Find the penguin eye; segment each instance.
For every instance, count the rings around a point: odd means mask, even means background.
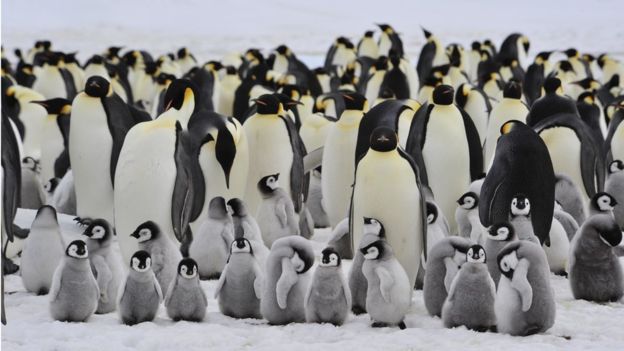
[[[433,214],[429,214],[427,217],[427,221],[430,225],[432,223],[434,219],[434,215]]]
[[[142,238],[143,236],[147,237],[151,237],[151,230],[150,230],[146,228],[140,230],[139,234]]]
[[[513,199],[512,201],[512,205],[515,206],[517,206],[517,199]]]
[[[146,261],[146,267],[150,267],[151,265],[151,258],[147,257],[145,263]]]
[[[507,228],[499,228],[497,232],[497,235],[503,236],[507,236],[508,232]]]
[[[186,266],[182,266],[181,268],[181,272],[183,273],[187,273],[187,268]]]
[[[132,258],[132,265],[133,267],[137,267],[139,264],[140,263],[138,259],[135,257],[136,258]]]

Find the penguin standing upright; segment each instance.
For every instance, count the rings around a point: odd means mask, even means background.
[[[373,37],[375,33],[372,31],[365,31],[364,35],[357,45],[357,57],[369,57],[373,59],[377,58],[379,54],[379,48]]]
[[[432,67],[443,65],[448,63],[448,58],[446,55],[444,48],[436,37],[426,29],[422,28],[424,34],[427,42],[422,49],[417,64],[417,71],[421,87],[425,84],[424,83],[430,76]]]
[[[40,160],[41,170],[41,180],[44,184],[52,178],[62,178],[69,167],[69,156],[68,152],[69,138],[69,131],[71,107],[71,101],[64,99],[59,98],[50,100],[33,102],[44,107],[49,114],[45,119],[41,142],[45,147],[41,149],[41,156]]]
[[[617,204],[613,210],[614,216],[620,228],[624,229],[624,163],[620,160],[614,160],[609,166],[607,179],[605,183],[605,191],[611,194],[615,197]]]
[[[562,87],[562,83],[560,79],[553,77],[549,77],[544,81],[543,88],[545,92],[545,95],[535,101],[531,107],[526,119],[526,124],[532,127],[551,116],[560,113],[572,114],[579,115],[574,100],[559,94],[563,94]]]
[[[480,144],[484,146],[487,134],[488,122],[490,119],[490,113],[492,110],[492,106],[489,99],[483,90],[467,83],[463,83],[458,87],[455,99],[457,105],[465,111],[471,118],[476,128],[480,138]]]
[[[124,324],[130,325],[153,320],[157,313],[158,309],[163,297],[161,288],[151,268],[151,256],[145,251],[137,251],[132,257],[130,263],[130,267],[127,277],[120,287],[118,304],[120,317]]]
[[[399,57],[403,57],[404,54],[402,41],[399,35],[390,25],[386,24],[378,24],[378,27],[382,30],[378,43],[378,51],[380,56],[389,56],[391,50],[393,50]]]
[[[72,75],[64,66],[62,55],[60,52],[49,52],[43,55],[40,69],[36,70],[35,74],[37,78],[33,84],[32,88],[42,94],[45,98],[50,99],[58,97],[72,100],[76,94],[76,89]]]
[[[351,309],[354,314],[358,315],[366,312],[367,281],[362,271],[362,267],[364,260],[364,255],[360,250],[354,249],[353,262],[349,270],[348,279],[349,288],[352,296],[351,300],[352,302]],[[376,241],[381,238],[385,238],[385,231],[382,223],[375,219],[366,217],[364,220],[363,235],[358,245],[363,242],[371,243]]]
[[[207,298],[200,284],[197,263],[191,258],[184,258],[179,263],[177,269],[177,275],[171,283],[167,291],[164,303],[169,317],[175,321],[183,320],[197,322],[202,321],[205,317],[207,305]]]
[[[258,210],[257,221],[264,241],[267,247],[271,247],[274,242],[280,238],[292,235],[299,235],[299,229],[292,201],[283,188],[279,188],[279,173],[263,177],[258,183],[258,189],[262,192],[263,200]]]
[[[341,263],[341,259],[337,252],[331,248],[325,248],[321,253],[321,261],[315,271],[308,291],[306,297],[306,321],[314,323],[331,323],[335,325],[341,325],[345,320],[351,308],[351,293],[347,282],[342,272]]]

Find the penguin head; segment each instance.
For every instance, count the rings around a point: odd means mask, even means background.
[[[107,96],[111,90],[110,84],[108,80],[103,77],[99,76],[91,76],[87,81],[85,85],[85,89],[84,90],[87,95],[94,98],[103,98]]]
[[[289,111],[294,110],[297,105],[302,105],[304,104],[296,100],[294,100],[289,96],[283,93],[277,93],[275,94],[274,94],[278,99],[282,106],[284,110]]]
[[[245,203],[239,198],[231,198],[227,203],[227,205],[231,212],[232,216],[238,217],[242,217],[247,216],[248,212]]]
[[[386,253],[387,245],[383,239],[375,241],[361,249],[360,250],[366,260],[376,260],[384,258]]]
[[[61,179],[59,178],[51,178],[43,187],[45,192],[51,195],[52,194],[53,194],[59,184]]]
[[[604,192],[598,192],[592,197],[591,201],[591,205],[594,210],[602,212],[611,212],[618,203],[614,197],[608,193]]]
[[[437,105],[449,105],[453,104],[454,98],[454,92],[453,87],[444,84],[436,87],[433,92],[433,103]]]
[[[421,28],[425,37],[427,40],[428,42],[431,38],[432,40],[433,35],[432,33],[423,27],[421,25]]]
[[[78,259],[84,259],[88,258],[88,253],[87,246],[85,242],[81,240],[74,240],[67,246],[65,254],[69,257],[70,257]]]
[[[112,46],[108,48],[106,52],[106,56],[110,58],[119,57],[120,50],[121,51],[124,47],[122,46]]]
[[[285,45],[280,45],[274,50],[279,54],[288,57],[292,55],[290,48],[289,48]]]
[[[534,62],[539,65],[543,65],[548,60],[550,56],[553,52],[551,51],[544,51],[537,54],[535,59]]]
[[[529,216],[531,208],[529,199],[523,194],[517,194],[512,198],[511,205],[511,209],[510,209],[512,216]]]
[[[321,253],[321,261],[319,265],[322,267],[339,267],[341,264],[341,260],[340,256],[337,251],[336,251],[332,248],[329,247],[324,249]]]
[[[160,234],[160,228],[155,222],[151,221],[146,221],[138,226],[134,232],[129,236],[136,238],[138,241],[140,243],[158,238]]]
[[[176,110],[180,110],[185,105],[192,104],[193,108],[199,105],[198,101],[200,96],[196,93],[198,89],[194,83],[188,79],[175,79],[170,84],[165,93],[164,101],[165,111],[169,110],[170,108],[174,108]]]
[[[426,207],[427,223],[430,224],[434,223],[437,220],[438,216],[438,211],[437,207],[434,203],[430,202],[426,202]]]
[[[388,127],[381,126],[376,128],[372,133],[370,139],[370,148],[375,151],[382,152],[387,152],[392,151],[396,149],[398,144],[398,138],[396,132],[392,129]]]
[[[471,44],[471,50],[479,52],[481,49],[481,43],[478,41],[473,41]]]
[[[82,234],[92,240],[96,240],[102,242],[103,242],[110,238],[113,232],[108,222],[104,219],[94,219],[88,226]]]
[[[466,210],[471,210],[477,207],[479,202],[477,193],[472,192],[468,192],[464,194],[457,200],[457,202],[460,207]]]
[[[209,205],[208,214],[210,218],[217,219],[222,219],[227,217],[228,213],[225,200],[222,196],[218,196],[211,199]]]
[[[485,263],[486,261],[486,253],[484,248],[480,245],[472,245],[468,250],[466,256],[466,261],[472,263]]]
[[[253,255],[253,250],[251,244],[249,240],[243,237],[239,237],[234,240],[231,245],[230,252],[231,254],[236,253],[249,253]]]
[[[502,125],[500,129],[500,133],[501,135],[505,135],[509,134],[515,130],[520,130],[527,127],[523,122],[516,120],[511,120],[506,122]]]
[[[141,250],[134,253],[130,261],[130,267],[135,271],[140,272],[144,272],[148,271],[151,267],[151,258],[150,254],[146,251]]]
[[[569,48],[563,52],[568,58],[575,58],[579,57],[579,53],[577,49],[573,48]]]
[[[386,24],[377,24],[377,25],[382,31],[383,32],[387,34],[391,34],[394,33],[394,30],[390,25]]]
[[[521,244],[520,241],[516,241],[507,245],[498,253],[497,257],[497,261],[500,272],[506,277],[510,280],[512,280],[514,272],[519,262],[519,258],[517,252]]]
[[[278,179],[279,181],[279,173],[275,173],[277,174],[268,175],[264,177],[262,177],[258,183],[258,187],[259,191],[263,194],[270,194],[274,192],[279,186]]]
[[[556,94],[557,90],[561,88],[561,80],[557,78],[553,77],[548,77],[545,81],[543,86],[546,93],[549,94]]]
[[[364,217],[364,233],[367,234],[374,234],[382,238],[385,237],[385,229],[382,223],[378,220],[374,218],[366,217]]]
[[[343,98],[345,105],[345,110],[367,111],[369,106],[366,97],[359,93],[355,92],[342,92],[341,94]]]
[[[369,30],[365,32],[364,35],[365,38],[373,38],[374,32],[375,31]]]
[[[595,104],[595,93],[592,91],[586,91],[579,95],[577,99],[577,105],[579,109],[583,105],[587,105],[594,106]]]
[[[95,65],[103,65],[105,61],[103,56],[98,55],[94,55],[85,63],[85,67],[92,64]]]
[[[313,257],[310,261],[306,256],[302,259],[298,250],[295,249],[293,255],[290,260],[297,274],[302,274],[308,271],[311,267],[313,263]]]
[[[615,160],[611,162],[608,169],[608,173],[610,174],[614,174],[619,172],[624,171],[624,162],[621,160]]]
[[[273,115],[277,114],[279,115],[283,113],[284,108],[281,103],[279,99],[276,95],[272,94],[265,94],[254,100],[256,104],[257,108],[257,113],[263,115]]]
[[[562,72],[566,73],[567,72],[575,72],[575,71],[570,61],[566,60],[563,60],[558,63],[558,69]]]
[[[522,94],[522,87],[520,83],[513,79],[511,79],[511,80],[507,82],[504,88],[503,93],[504,98],[508,98],[515,99],[519,100],[521,98]]]
[[[198,267],[196,262],[194,259],[187,257],[188,258],[184,258],[179,262],[178,269],[178,274],[184,278],[189,279],[191,279],[195,278],[198,274]]]
[[[31,101],[31,103],[34,103],[44,107],[49,115],[69,114],[71,111],[71,101],[61,98],[54,98],[54,99],[39,101]]]
[[[501,222],[503,223],[498,223],[493,225],[488,228],[487,238],[491,240],[498,241],[511,241],[514,237],[514,228],[510,223],[506,222]]]
[[[189,56],[189,52],[187,48],[185,47],[183,47],[179,49],[177,53],[177,58],[180,59],[187,58],[185,57]]]

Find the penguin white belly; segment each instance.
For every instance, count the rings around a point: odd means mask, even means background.
[[[321,116],[312,114],[305,119],[299,131],[301,138],[308,152],[312,151],[323,146],[329,133],[332,123]]]
[[[111,81],[111,85],[112,87],[114,92],[121,97],[123,101],[127,103],[128,101],[128,97],[125,90],[117,80],[113,80]]]
[[[392,45],[391,39],[389,37],[386,33],[382,33],[379,40],[378,47],[378,55],[384,56],[388,56],[390,50]],[[368,100],[371,101],[373,100]]]
[[[484,84],[483,89],[486,94],[486,95],[495,100],[500,101],[501,101],[503,97],[503,93],[494,80],[489,81]]]
[[[26,131],[23,142],[23,150],[24,152],[23,157],[30,156],[36,159],[40,159],[41,149],[48,146],[42,143],[42,138],[44,123],[47,113],[43,107],[37,104],[31,103],[21,104],[21,109],[19,114],[19,118],[24,124]]]
[[[221,114],[228,116],[232,116],[233,112],[233,105],[235,93],[236,90],[240,84],[240,81],[237,81],[230,78],[226,77],[221,84],[220,90],[218,92],[218,102],[216,111]]]
[[[581,169],[581,143],[572,129],[561,127],[549,128],[540,132],[540,136],[544,141],[548,149],[552,162],[555,174],[560,173],[564,174],[570,177],[579,188],[583,196],[584,203],[583,207],[586,207],[589,198],[584,186]]]
[[[424,104],[431,101],[434,88],[429,86],[424,86],[420,89],[417,100],[419,103]]]
[[[273,68],[273,70],[281,74],[285,74],[288,70],[288,66],[289,66],[287,58],[283,55],[279,54],[275,56],[275,58]]]
[[[385,71],[376,71],[367,83],[365,96],[367,100],[371,102],[376,100],[379,95],[380,89],[383,79],[385,75]]]
[[[500,135],[500,128],[505,122],[516,119],[526,124],[526,117],[528,113],[528,110],[524,104],[517,100],[509,99],[503,99],[500,103],[496,104],[492,109],[487,127],[487,134],[485,142],[484,155],[484,163],[489,171],[495,152],[497,141]]]
[[[450,219],[454,218],[457,201],[463,194],[470,184],[470,161],[466,136],[461,115],[452,105],[449,109],[444,109],[445,106],[436,106],[432,111],[427,124],[427,133],[422,151],[430,186],[437,202],[443,212],[445,217]],[[456,232],[457,223],[450,221],[450,229],[452,233]]]
[[[558,220],[553,219],[550,232],[549,231],[550,243],[550,247],[543,245],[542,246],[546,254],[551,273],[552,272],[558,274],[568,271],[567,264],[570,246],[569,240],[564,228]]]
[[[73,78],[74,84],[76,88],[77,92],[81,92],[84,88],[85,83],[84,72],[78,65],[74,64],[71,64],[66,66],[66,67],[71,74]]]
[[[420,258],[423,248],[423,234],[420,228],[423,228],[423,219],[421,215],[421,195],[417,186],[414,171],[408,163],[395,152],[383,153],[369,150],[367,154],[360,162],[358,166],[353,197],[353,245],[357,249],[363,234],[363,217],[370,217],[379,220],[384,226],[387,240],[395,252],[397,258],[405,270],[410,280],[410,286],[414,286],[416,275],[420,265]]]
[[[407,109],[400,114],[399,119],[398,132],[399,140],[399,144],[401,148],[405,148],[409,136],[409,132],[413,119],[415,110]]]
[[[47,116],[42,137],[42,143],[45,147],[41,151],[40,165],[41,167],[41,175],[40,180],[42,184],[46,184],[50,179],[54,177],[54,164],[59,155],[63,152],[64,148],[62,135],[58,127],[56,117],[51,117]]]
[[[110,173],[110,164],[113,142],[108,128],[107,117],[99,98],[92,98],[82,93],[73,101],[69,148],[70,160],[74,174],[78,217],[102,218],[113,224],[113,190]]]
[[[611,143],[611,149],[613,160],[624,160],[624,123],[620,123],[617,128],[612,138]]]
[[[474,96],[471,98],[469,98],[464,108],[464,109],[468,114],[471,118],[479,134],[480,140],[482,146],[484,145],[487,133],[488,119],[489,118],[486,105],[484,99],[480,98],[480,96]],[[475,92],[474,94],[480,94]]]
[[[247,138],[249,153],[249,168],[245,198],[250,210],[251,214],[255,215],[261,202],[261,196],[257,186],[258,181],[263,177],[272,174],[280,173],[279,184],[290,196],[290,174],[293,158],[293,153],[289,135],[284,122],[280,117],[274,116],[266,116],[256,115],[246,121],[243,127],[245,131]]]
[[[41,94],[47,99],[60,98],[67,98],[67,94],[64,81],[58,68],[46,66],[40,70],[38,74],[36,74],[37,78],[33,84],[32,88]]]

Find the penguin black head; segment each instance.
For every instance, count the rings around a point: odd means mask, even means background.
[[[285,56],[290,56],[291,52],[291,50],[285,45],[280,45],[274,50],[278,53]]]
[[[421,28],[422,30],[424,35],[427,40],[431,38],[433,34],[429,31],[426,29],[422,27]]]
[[[171,108],[178,110],[180,110],[184,104],[193,101],[195,107],[199,106],[199,98],[196,85],[188,79],[174,79],[166,90],[164,99],[165,111]]]
[[[238,75],[238,71],[237,71],[236,67],[230,65],[225,67],[226,73],[228,75]]]
[[[283,93],[277,93],[273,95],[275,95],[281,104],[284,110],[288,111],[293,110],[295,109],[296,105],[303,105],[301,102],[294,100],[289,96]]]
[[[563,60],[559,62],[559,69],[564,72],[575,72],[575,71],[571,63],[567,60]]]
[[[69,114],[71,111],[71,101],[61,98],[54,98],[54,99],[39,101],[31,101],[31,103],[34,103],[44,107],[49,115]]]
[[[291,100],[297,102],[303,94],[302,90],[299,86],[291,84],[288,84],[283,86],[280,90],[280,92]]]
[[[479,199],[477,194],[473,192],[468,192],[464,194],[457,200],[457,204],[461,207],[466,210],[471,210],[477,207],[479,202]]]
[[[383,71],[388,69],[388,57],[386,56],[379,56],[373,65],[374,68],[378,71]]]
[[[561,87],[561,80],[557,78],[553,77],[550,77],[545,80],[544,85],[544,89],[547,94],[555,94],[557,90]]]
[[[433,100],[434,104],[439,105],[449,105],[453,104],[454,94],[454,90],[451,86],[447,85],[439,85],[434,89],[433,94]]]
[[[189,54],[188,49],[185,47],[183,47],[179,49],[177,53],[177,58],[180,59],[187,57]]]
[[[140,272],[144,272],[148,271],[151,267],[151,256],[147,251],[141,250],[134,253],[130,261],[130,267],[135,271]]]
[[[239,237],[234,240],[231,245],[230,250],[230,254],[237,253],[249,253],[253,255],[253,249],[249,240],[243,237]]]
[[[49,194],[53,194],[55,190],[60,182],[61,179],[59,178],[51,178],[44,186],[44,190]]]
[[[513,80],[508,81],[505,86],[503,92],[503,96],[506,98],[516,99],[520,99],[522,95],[522,87],[520,83],[515,80],[511,79]]]
[[[254,100],[257,107],[257,113],[266,115],[270,114],[272,115],[276,114],[280,114],[283,109],[283,107],[279,99],[276,95],[272,94],[265,94]]]
[[[517,194],[512,198],[510,212],[513,217],[518,216],[529,216],[530,214],[531,208],[529,199],[523,194]]]
[[[112,58],[119,57],[120,50],[121,51],[124,47],[122,46],[112,46],[108,48],[106,53],[107,55],[107,57]]]
[[[590,206],[595,210],[601,212],[611,212],[618,203],[614,197],[608,193],[604,192],[598,192],[592,197]]]
[[[384,257],[386,247],[383,240],[378,240],[359,250],[364,256],[365,259],[370,260],[375,260],[380,259]]]
[[[543,51],[545,52],[541,52],[536,55],[535,62],[535,63],[540,64],[542,64],[549,59],[550,55],[554,52],[550,51]]]
[[[468,250],[466,256],[466,258],[467,262],[476,263],[485,263],[486,261],[486,253],[484,248],[480,245],[472,245]]]
[[[188,258],[184,258],[179,262],[178,269],[178,274],[184,278],[189,279],[191,279],[195,278],[198,274],[198,267],[196,262],[194,259],[187,257]]]
[[[514,236],[514,228],[510,223],[506,222],[502,222],[493,225],[488,229],[488,233],[487,235],[488,239],[496,241],[510,241]]]
[[[613,174],[622,171],[624,171],[624,162],[623,162],[620,160],[615,160],[610,163],[608,171],[609,174]]]
[[[231,210],[233,216],[240,217],[246,216],[248,213],[245,203],[241,199],[237,198],[231,198],[227,203],[228,206]]]
[[[345,105],[345,110],[353,110],[364,111],[368,109],[368,102],[366,98],[362,94],[355,92],[342,92],[341,94],[343,98]]]
[[[110,238],[113,233],[112,229],[109,224],[105,219],[94,219],[88,226],[82,234],[90,239],[99,241],[103,242]]]
[[[105,61],[103,57],[99,55],[94,55],[86,62],[85,66],[92,64],[99,65],[105,64],[104,63]]]
[[[129,236],[136,238],[140,243],[158,238],[161,234],[159,226],[155,222],[151,221],[146,221],[138,226],[137,229]]]
[[[430,224],[434,223],[437,220],[438,216],[438,210],[436,206],[436,205],[431,202],[426,202],[427,223]]]
[[[595,103],[595,93],[590,91],[586,91],[579,95],[577,99],[577,104],[581,104],[594,105]]]
[[[222,196],[218,196],[211,199],[209,205],[208,213],[210,218],[219,219],[225,218],[228,214],[225,200]]]
[[[579,53],[575,48],[570,48],[562,52],[569,58],[571,58],[578,57]]]
[[[66,64],[75,63],[79,65],[79,63],[76,58],[76,56],[77,52],[74,52],[70,53],[63,53],[63,59]]]
[[[477,41],[473,41],[471,44],[471,49],[475,51],[480,51],[481,49],[481,43]]]
[[[319,265],[322,267],[339,267],[341,264],[341,258],[337,251],[330,247],[324,249],[321,253],[321,261]]]
[[[370,30],[369,30],[364,33],[364,37],[368,38],[372,38],[374,34],[374,31]]]
[[[85,85],[85,89],[84,90],[87,95],[94,98],[103,98],[107,96],[109,92],[110,88],[110,84],[106,78],[99,76],[91,76],[87,81]]]
[[[382,126],[376,128],[371,135],[370,140],[370,145],[371,149],[380,152],[388,152],[397,149],[398,139],[396,132],[392,129],[387,127]]]
[[[505,135],[510,133],[514,130],[519,129],[526,126],[523,122],[516,120],[511,120],[507,122],[506,122],[502,125],[500,129],[500,133],[501,135]]]
[[[382,31],[387,33],[388,34],[392,34],[394,31],[392,27],[390,25],[386,24],[377,24],[377,25]]]
[[[365,228],[364,232],[366,233],[370,233],[375,234],[381,238],[385,238],[385,229],[382,223],[378,220],[374,218],[366,217],[364,217],[364,228]]]
[[[508,244],[498,253],[497,257],[497,261],[500,272],[506,277],[511,281],[515,270],[518,265],[520,259],[517,254],[517,251],[520,247],[522,241],[515,241],[509,244]]]
[[[78,259],[84,259],[88,258],[88,253],[87,246],[85,242],[81,240],[73,240],[67,247],[66,252],[65,252],[68,257],[70,257]]]
[[[279,186],[278,179],[279,181],[279,173],[275,173],[277,174],[268,175],[261,178],[257,185],[259,190],[262,194],[270,194],[274,192]]]

